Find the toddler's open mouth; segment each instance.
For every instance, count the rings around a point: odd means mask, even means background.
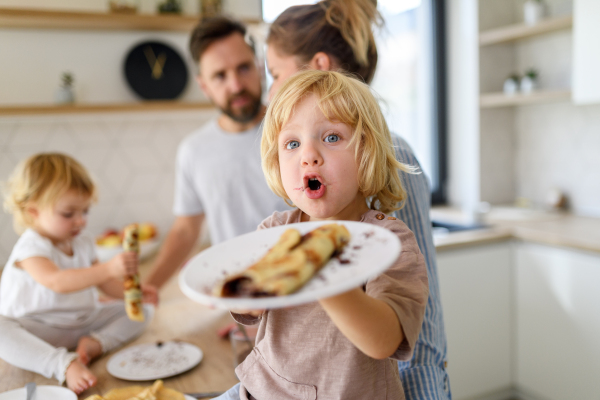
[[[318,190],[321,186],[322,185],[320,181],[316,178],[309,178],[308,181],[308,186],[310,190]]]
[[[316,199],[321,197],[325,194],[326,186],[323,182],[323,180],[320,176],[316,175],[308,175],[304,177],[304,192],[308,198],[312,199]]]

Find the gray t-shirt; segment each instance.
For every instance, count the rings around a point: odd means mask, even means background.
[[[290,209],[281,198],[272,193],[267,184],[261,168],[260,143],[262,130],[260,124],[247,131],[236,133],[227,132],[220,128],[216,118],[184,139],[180,145],[177,153],[175,193],[173,211],[176,216],[187,216],[205,213],[212,245],[255,230],[261,221],[276,211],[281,211]]]

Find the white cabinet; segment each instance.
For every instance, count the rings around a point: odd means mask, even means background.
[[[599,400],[600,393],[600,254],[525,242],[504,242],[495,244],[440,251],[438,255],[438,270],[448,345],[448,371],[454,400],[522,398],[552,400]]]
[[[600,256],[596,254],[528,243],[519,243],[516,247],[516,324],[518,331],[516,343],[516,383],[519,390],[536,398],[555,400],[575,399],[580,400],[597,400],[600,395],[600,292]]]
[[[512,333],[511,328],[512,242],[503,242],[495,244],[440,251],[438,255],[438,269],[441,293],[448,344],[448,370],[453,398],[457,400],[485,396],[495,392],[506,391],[511,388],[511,365]]]

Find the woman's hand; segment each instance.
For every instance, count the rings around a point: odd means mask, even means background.
[[[153,304],[155,307],[158,306],[159,298],[157,288],[152,285],[147,284],[143,284],[141,285],[142,297],[142,302],[145,303]]]
[[[116,278],[122,278],[122,277],[135,275],[138,271],[138,253],[131,251],[127,251],[129,252],[124,252],[114,257],[106,263],[110,276]]]

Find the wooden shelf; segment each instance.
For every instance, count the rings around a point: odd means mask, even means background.
[[[535,25],[518,24],[480,32],[479,37],[479,42],[480,46],[485,46],[500,43],[515,41],[533,36],[560,30],[572,28],[573,20],[572,16],[564,16],[562,17],[549,18],[541,21]]]
[[[522,94],[506,95],[503,93],[491,93],[481,94],[480,99],[480,108],[492,108],[523,105],[561,101],[570,101],[571,97],[571,90],[555,90],[553,91],[536,91],[529,94]]]
[[[33,115],[62,114],[76,114],[91,113],[114,112],[137,112],[160,111],[169,111],[192,110],[209,109],[215,107],[207,102],[191,102],[169,101],[146,101],[137,103],[117,103],[87,104],[61,105],[34,105],[12,106],[0,106],[0,116]]]
[[[54,29],[112,30],[145,30],[190,32],[199,20],[200,16],[162,15],[130,14],[108,13],[76,12],[29,9],[0,8],[0,28]],[[261,22],[257,19],[253,20],[247,19],[242,22],[254,24]]]

